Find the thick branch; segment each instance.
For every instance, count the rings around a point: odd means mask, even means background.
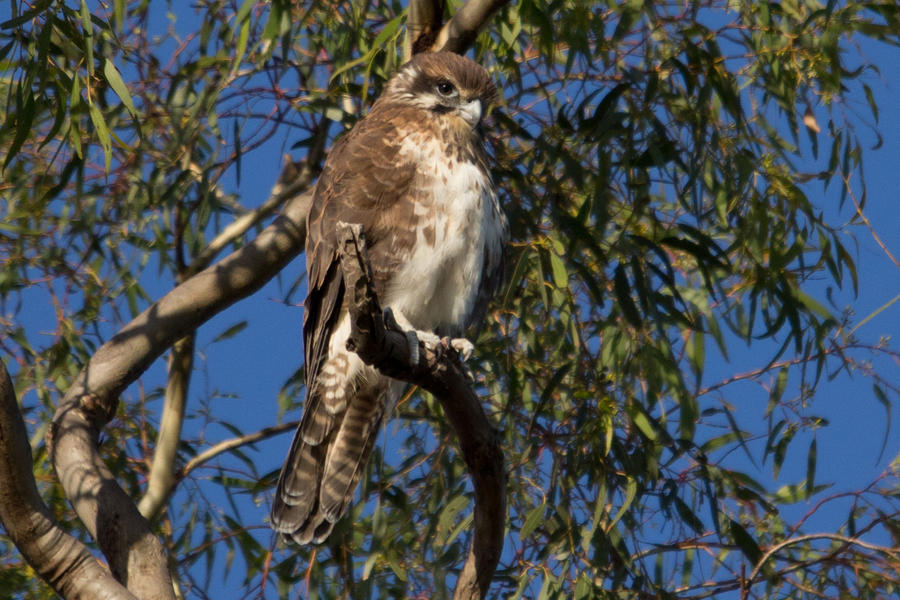
[[[110,573],[92,555],[84,545],[61,528],[39,495],[32,471],[33,466],[31,450],[12,384],[5,366],[0,361],[0,519],[9,537],[36,572],[61,596],[70,600],[100,599],[105,600],[135,600],[133,596],[114,579]]]
[[[487,22],[508,0],[468,0],[444,26],[441,30],[431,48],[432,51],[443,50],[463,54],[472,46],[480,30]]]
[[[316,128],[314,133],[315,143],[303,160],[294,162],[288,157],[282,172],[272,189],[269,198],[259,207],[236,218],[234,222],[224,228],[191,262],[182,279],[188,279],[208,266],[212,261],[226,246],[242,236],[251,228],[273,213],[280,206],[289,204],[298,200],[302,202],[318,170],[318,164],[324,153],[324,142],[326,138],[330,121],[324,120],[323,124]]]
[[[170,354],[166,392],[158,436],[146,492],[138,505],[139,511],[148,519],[155,519],[178,480],[175,474],[175,461],[180,440],[193,361],[194,337],[192,333],[174,343]],[[179,273],[179,282],[185,281],[209,265],[216,255],[281,206],[304,194],[309,187],[323,155],[330,121],[324,118],[314,131],[314,143],[303,160],[294,161],[287,157],[285,165],[268,198],[261,206],[238,217],[221,231],[192,261],[189,267]],[[198,175],[202,174],[197,166],[192,164],[191,171]]]
[[[433,44],[441,28],[443,20],[444,0],[410,0],[408,9],[406,27],[407,34],[404,50],[405,60],[409,60],[413,55],[429,50]]]
[[[50,454],[65,492],[80,518],[107,558],[114,575],[142,598],[172,598],[172,590],[162,547],[131,499],[119,486],[99,455],[97,445],[99,432],[114,415],[119,394],[173,343],[231,304],[257,290],[303,250],[306,232],[305,221],[312,195],[308,193],[296,197],[286,205],[284,211],[250,243],[178,286],[134,319],[96,352],[78,375],[57,410],[48,439]]]
[[[400,330],[387,330],[374,289],[361,225],[338,225],[338,239],[342,249],[341,264],[350,306],[351,326],[348,348],[356,352],[366,364],[372,365],[388,376],[415,384],[432,393],[439,401],[459,440],[460,449],[473,480],[475,496],[473,541],[454,593],[454,600],[465,600],[485,597],[502,551],[505,526],[505,474],[500,444],[471,386],[456,351],[446,351],[443,345],[433,350],[420,343],[418,364],[411,366],[407,338]]]

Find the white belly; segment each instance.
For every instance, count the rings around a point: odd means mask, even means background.
[[[389,283],[384,303],[405,316],[417,329],[437,331],[444,335],[461,336],[469,323],[482,281],[487,244],[501,244],[503,225],[489,179],[474,164],[457,162],[453,167],[440,167],[426,177],[425,188],[435,189],[431,198],[419,203],[416,214],[418,218],[417,239],[413,253]],[[499,257],[499,247],[492,254]]]

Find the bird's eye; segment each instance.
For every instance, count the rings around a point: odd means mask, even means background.
[[[436,89],[440,95],[449,96],[454,93],[456,89],[454,85],[450,82],[446,80],[439,80],[436,85]]]

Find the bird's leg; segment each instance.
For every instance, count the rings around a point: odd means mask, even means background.
[[[410,353],[410,365],[418,364],[419,353],[417,344],[421,341],[428,349],[435,350],[440,344],[445,348],[452,348],[458,352],[463,362],[467,361],[471,356],[474,350],[474,345],[467,338],[442,338],[435,333],[416,329],[400,311],[395,311],[388,307],[384,309],[384,318],[386,326],[398,329],[406,335],[408,341]]]
[[[434,350],[441,342],[441,338],[432,332],[417,330],[400,311],[395,311],[389,307],[384,308],[384,319],[386,327],[392,327],[403,332],[407,339],[410,356],[410,365],[417,365],[419,361],[419,345],[420,340],[428,348]]]

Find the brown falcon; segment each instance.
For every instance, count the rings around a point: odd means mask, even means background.
[[[318,180],[308,218],[307,258],[308,286],[303,326],[307,395],[303,415],[279,479],[271,515],[273,528],[299,543],[321,542],[347,509],[383,421],[405,386],[364,365],[357,355],[345,349],[350,325],[335,234],[338,221],[363,224],[378,297],[417,347],[417,339],[434,345],[443,336],[455,337],[454,346],[467,355],[473,346],[460,336],[484,317],[487,302],[498,286],[506,225],[491,181],[479,126],[483,111],[496,99],[497,91],[484,68],[452,52],[418,54],[393,75],[369,113],[334,145]]]

